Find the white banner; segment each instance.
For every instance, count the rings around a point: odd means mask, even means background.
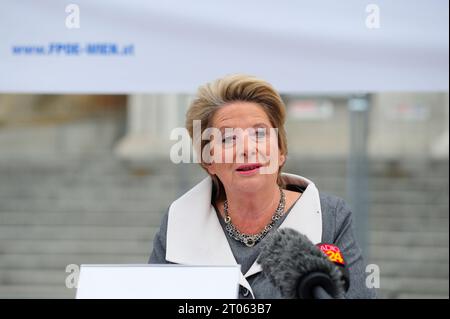
[[[448,91],[448,0],[429,0],[363,1],[359,0],[269,1],[255,0],[199,1],[93,0],[64,1],[56,0],[2,0],[0,6],[0,92],[61,93],[111,93],[168,92],[191,93],[202,83],[230,73],[247,73],[265,78],[282,92],[303,92]]]

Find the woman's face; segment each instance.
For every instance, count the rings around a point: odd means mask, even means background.
[[[273,129],[270,120],[262,107],[256,103],[248,102],[233,102],[222,107],[213,115],[212,126],[220,131],[220,139],[215,135],[211,140],[211,153],[215,159],[206,167],[209,173],[218,177],[224,185],[226,192],[237,191],[246,193],[255,192],[270,185],[276,184],[279,167],[285,162],[285,156],[279,153],[277,131]]]

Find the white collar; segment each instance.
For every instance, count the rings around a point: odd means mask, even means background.
[[[211,204],[212,186],[211,177],[207,177],[178,199],[172,203],[169,209],[167,232],[166,260],[177,264],[194,265],[237,265],[236,261],[221,226],[214,208]],[[279,228],[292,228],[304,234],[315,244],[321,242],[322,232],[322,215],[318,190],[312,181],[297,175],[282,173],[282,177],[286,184],[291,184],[306,187],[301,197],[292,208],[289,214]],[[240,284],[245,287],[253,294],[252,290],[246,278],[261,271],[260,265],[255,262],[250,268],[245,275],[241,274]]]

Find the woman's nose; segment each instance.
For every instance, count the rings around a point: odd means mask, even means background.
[[[242,133],[237,140],[236,147],[236,152],[237,158],[241,160],[245,160],[250,163],[252,162],[256,162],[257,160],[256,156],[257,154],[257,143],[252,139],[247,131],[243,133]]]

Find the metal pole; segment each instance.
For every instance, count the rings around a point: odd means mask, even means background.
[[[352,208],[353,214],[355,220],[356,236],[363,252],[363,256],[367,261],[368,251],[368,240],[369,236],[368,217],[368,207],[369,203],[368,198],[368,160],[367,149],[369,117],[369,101],[367,95],[351,96],[348,102],[348,106],[350,117],[350,146],[347,167],[347,195],[349,203]]]

